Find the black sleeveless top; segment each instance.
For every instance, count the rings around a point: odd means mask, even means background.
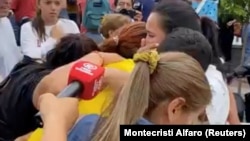
[[[9,76],[0,84],[0,141],[11,141],[18,137],[28,133],[32,131],[37,128],[34,117],[34,115],[38,112],[34,106],[32,101],[33,93],[37,85],[41,80],[45,76],[51,72],[51,71],[39,63],[38,63],[31,59],[25,59],[16,65]]]

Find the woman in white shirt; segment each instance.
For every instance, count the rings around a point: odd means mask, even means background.
[[[21,47],[23,54],[31,58],[36,59],[43,59],[47,53],[49,51],[54,48],[54,47],[56,43],[59,39],[67,34],[72,33],[78,33],[80,32],[75,22],[67,19],[62,19],[58,18],[61,10],[63,6],[63,0],[38,0],[38,9],[36,17],[30,22],[29,22],[25,24],[21,27]]]

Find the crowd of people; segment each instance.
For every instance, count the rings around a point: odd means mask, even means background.
[[[190,3],[184,0],[164,0],[160,1],[148,0],[123,0],[77,1],[78,11],[82,11],[74,17],[66,10],[73,0],[40,0],[30,3],[18,0],[0,0],[0,75],[3,79],[0,85],[0,141],[35,141],[39,140],[48,141],[118,141],[120,133],[119,129],[121,124],[136,124],[141,125],[164,124],[190,124],[194,125],[205,124],[240,124],[235,98],[226,81],[222,66],[224,58],[220,51],[218,40],[218,27],[214,20],[208,17],[200,17]],[[55,97],[68,85],[68,76],[73,65],[80,61],[87,61],[105,68],[102,89],[94,99],[88,100],[73,98],[61,98]],[[38,126],[35,116],[40,111],[43,124],[43,129]],[[22,9],[33,11],[26,15],[21,14],[26,13]]]

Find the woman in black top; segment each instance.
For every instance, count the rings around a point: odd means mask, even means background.
[[[33,97],[33,93],[36,87],[41,80],[53,70],[59,67],[74,61],[89,53],[93,51],[98,50],[98,46],[94,42],[94,41],[81,34],[71,34],[61,39],[54,49],[50,51],[46,57],[47,61],[43,63],[40,63],[36,60],[26,57],[22,61],[18,63],[12,71],[10,75],[0,84],[0,141],[7,141],[16,139],[18,137],[28,133],[32,131],[38,127],[33,116],[38,112],[34,105],[32,101]]]

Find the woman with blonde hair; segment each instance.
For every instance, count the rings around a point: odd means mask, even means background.
[[[195,124],[200,114],[204,112],[211,99],[211,93],[210,88],[203,70],[197,61],[191,57],[183,53],[178,53],[172,52],[159,55],[156,51],[145,51],[147,52],[136,53],[133,59],[136,63],[135,69],[133,71],[130,78],[124,86],[117,98],[112,103],[110,109],[107,109],[109,116],[104,118],[107,113],[102,113],[105,115],[87,115],[79,120],[67,138],[68,131],[76,119],[77,100],[69,99],[58,99],[50,94],[46,94],[40,97],[40,111],[42,112],[45,129],[43,141],[53,140],[96,141],[119,141],[120,133],[119,129],[121,124],[138,124],[142,125],[159,124]],[[58,108],[63,104],[71,105],[66,109]],[[59,121],[60,124],[55,124],[54,121]],[[80,133],[74,135],[74,132]],[[56,130],[56,134],[52,133]],[[58,118],[55,119],[56,114]]]
[[[111,13],[113,14],[108,14],[104,16],[102,22],[100,26],[100,32],[103,36],[104,38],[108,38],[113,35],[112,34],[112,33],[119,28],[126,24],[127,24],[131,23],[131,19],[127,16],[117,13]]]

